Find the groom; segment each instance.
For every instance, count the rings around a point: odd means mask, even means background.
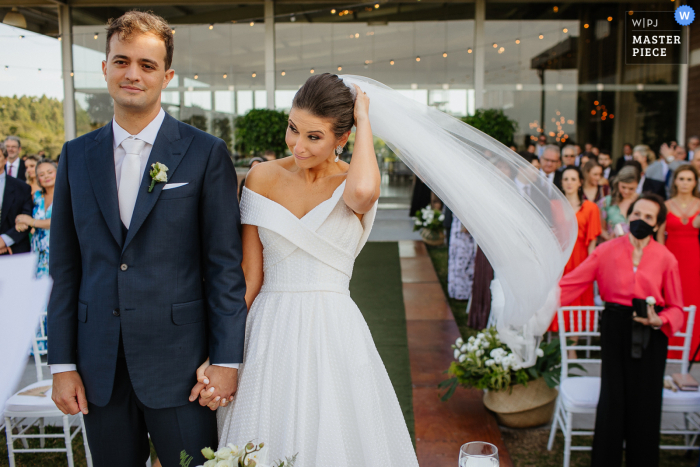
[[[165,20],[152,14],[132,11],[109,23],[103,72],[114,104],[114,120],[102,128],[65,144],[61,155],[53,204],[50,269],[54,285],[48,309],[49,361],[53,375],[53,400],[64,413],[83,413],[94,466],[144,466],[149,454],[149,436],[164,467],[177,466],[182,449],[195,456],[194,465],[204,463],[200,449],[217,445],[215,412],[189,399],[197,368],[209,357],[212,363],[206,374],[218,397],[231,399],[237,388],[237,364],[242,361],[246,315],[245,286],[241,265],[240,219],[236,193],[237,177],[224,142],[174,119],[161,110],[161,94],[172,78],[173,35]]]

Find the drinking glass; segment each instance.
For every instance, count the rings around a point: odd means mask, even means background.
[[[463,445],[460,450],[459,459],[459,467],[498,467],[499,463],[498,450],[496,446],[492,444],[484,442],[471,442]]]

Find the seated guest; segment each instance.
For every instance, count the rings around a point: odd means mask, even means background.
[[[16,179],[7,175],[5,171],[7,159],[7,153],[4,151],[0,151],[0,255],[18,253],[30,252],[30,245],[27,232],[20,232],[15,227],[15,220],[18,215],[23,214],[31,214],[33,205],[32,201],[31,188],[24,181]]]
[[[583,194],[585,199],[594,203],[598,203],[603,198],[609,194],[609,186],[601,185],[600,181],[602,177],[603,171],[602,167],[597,163],[595,159],[592,159],[583,165],[582,174],[584,183],[583,188]]]
[[[623,146],[623,155],[616,161],[615,170],[616,173],[620,171],[623,166],[628,162],[634,160],[633,153],[633,146],[629,143],[625,143]]]
[[[31,186],[32,197],[40,188],[37,182],[36,175],[36,167],[38,163],[42,158],[37,155],[27,155],[24,161],[26,170],[25,174],[26,176],[26,183]]]
[[[653,235],[665,221],[666,209],[662,198],[646,192],[629,206],[630,233],[601,245],[577,268],[563,277],[560,282],[562,306],[569,305],[596,281],[602,298],[606,305],[600,324],[601,338],[601,371],[600,394],[597,407],[591,466],[621,466],[624,448],[626,466],[658,466],[662,405],[663,383],[669,338],[682,327],[684,321],[682,292],[677,259],[666,248],[653,240]],[[656,307],[643,303],[649,297],[653,297]],[[646,311],[647,318],[639,317],[635,310]],[[634,308],[633,299],[642,299],[639,308]]]
[[[601,183],[607,185],[614,174],[612,170],[612,160],[611,155],[609,150],[605,149],[601,149],[597,159],[597,161],[602,168],[603,172],[601,180]]]
[[[629,207],[638,198],[637,189],[639,181],[639,173],[635,167],[631,166],[625,166],[618,174],[614,180],[611,194],[606,196],[597,203],[601,213],[601,220],[602,230],[601,237],[605,240],[609,240],[619,236],[625,235],[629,230],[626,214]]]
[[[31,216],[23,214],[17,216],[15,220],[17,230],[23,232],[33,229],[31,240],[32,251],[36,252],[39,256],[39,260],[37,268],[37,277],[49,276],[49,247],[52,206],[57,168],[55,163],[49,160],[43,160],[36,166],[37,180],[41,189],[34,194],[34,208]]]
[[[582,176],[578,167],[570,166],[565,168],[562,174],[562,190],[570,204],[576,213],[576,217],[578,224],[578,234],[575,245],[570,258],[564,269],[564,274],[571,272],[582,263],[593,251],[596,246],[596,241],[601,232],[600,213],[596,204],[585,199],[583,195]],[[568,305],[570,306],[594,306],[594,290],[592,284]],[[584,323],[592,317],[582,313],[580,318],[584,321],[577,323],[573,329],[568,313],[565,317],[566,330],[581,329]],[[548,330],[552,332],[557,332],[559,328],[556,316]],[[577,357],[575,350],[569,350],[569,358],[574,359]],[[571,338],[575,342],[578,338]]]

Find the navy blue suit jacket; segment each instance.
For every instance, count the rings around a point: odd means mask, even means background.
[[[24,232],[18,232],[15,228],[15,220],[18,215],[23,214],[32,216],[33,208],[33,201],[31,191],[31,187],[23,181],[14,178],[7,175],[5,177],[5,186],[2,204],[0,207],[0,234],[6,234],[13,239],[14,243],[11,247],[12,253],[25,253],[30,251],[30,244],[27,230]]]
[[[235,170],[224,142],[166,115],[152,149],[139,191],[129,230],[123,228],[119,211],[113,150],[112,124],[66,143],[60,156],[52,215],[50,269],[54,284],[48,308],[49,364],[75,363],[84,383],[88,400],[99,406],[105,406],[111,398],[118,352],[120,329],[130,378],[137,397],[147,407],[155,409],[187,405],[190,391],[196,382],[195,370],[209,355],[212,363],[242,363],[247,308],[244,300],[245,283],[241,267],[240,221]],[[168,183],[188,183],[181,187],[163,191],[164,184],[159,182],[149,194],[151,163],[160,162],[168,167]]]

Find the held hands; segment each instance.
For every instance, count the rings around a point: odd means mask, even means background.
[[[84,415],[88,413],[88,406],[85,394],[85,390],[80,376],[77,371],[69,371],[60,373],[53,374],[53,382],[52,399],[61,412],[67,415],[74,415],[81,411]]]
[[[635,317],[633,319],[640,324],[657,328],[661,327],[663,325],[663,321],[661,319],[655,311],[655,309],[653,305],[647,307],[647,318]]]
[[[354,110],[354,117],[356,122],[366,119],[368,119],[369,103],[369,98],[355,83],[353,85],[356,91],[356,96]]]
[[[197,383],[192,390],[189,399],[191,403],[199,397],[199,404],[202,406],[208,406],[211,410],[215,410],[220,406],[225,407],[232,401],[237,390],[238,382],[238,369],[224,367],[216,365],[211,365],[208,358],[197,370]]]

